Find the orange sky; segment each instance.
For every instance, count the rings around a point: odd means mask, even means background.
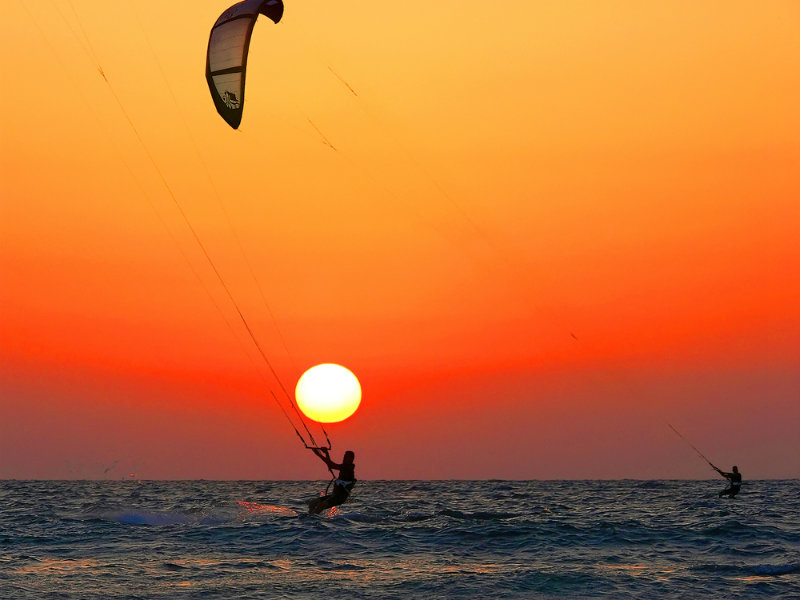
[[[288,389],[311,364],[337,361],[358,374],[365,396],[356,416],[330,428],[336,452],[354,448],[361,478],[529,478],[706,477],[714,473],[665,426],[670,421],[722,467],[736,462],[747,477],[798,477],[800,424],[800,10],[796,3],[706,2],[678,7],[629,1],[589,2],[436,2],[414,11],[379,2],[288,2],[280,25],[260,18],[252,38],[243,125],[233,132],[215,112],[203,74],[209,29],[228,3],[209,0],[22,2],[1,7],[7,29],[0,42],[5,81],[0,149],[0,478],[100,478],[134,471],[147,478],[323,478],[325,468],[304,450],[264,387],[262,362],[171,197],[183,208]]]

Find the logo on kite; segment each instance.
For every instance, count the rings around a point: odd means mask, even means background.
[[[226,9],[212,27],[207,50],[206,77],[210,92],[217,111],[230,126],[236,129],[241,122],[244,103],[245,80],[249,47],[252,31],[259,14],[264,15],[277,24],[282,17],[284,8],[282,0],[244,0]]]
[[[236,109],[240,108],[240,103],[235,94],[229,91],[225,91],[222,96],[223,101],[229,109]]]

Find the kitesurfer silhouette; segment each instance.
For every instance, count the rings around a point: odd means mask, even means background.
[[[714,469],[722,476],[729,480],[729,486],[718,494],[720,498],[726,495],[731,498],[735,497],[740,490],[742,481],[742,476],[739,472],[737,466],[733,466],[731,473],[724,472],[715,466]]]
[[[338,470],[339,474],[334,482],[333,493],[308,501],[309,514],[317,514],[328,508],[343,504],[348,498],[357,480],[354,474],[354,453],[349,450],[344,453],[341,465],[336,463],[330,458],[328,449],[324,448],[310,448],[326,465],[330,470]]]

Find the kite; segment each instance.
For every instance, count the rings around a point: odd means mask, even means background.
[[[237,129],[241,123],[244,104],[245,81],[248,53],[252,31],[259,14],[264,15],[277,24],[283,15],[284,7],[282,0],[244,0],[233,5],[222,13],[211,29],[207,53],[206,70],[206,79],[217,111],[232,128]]]

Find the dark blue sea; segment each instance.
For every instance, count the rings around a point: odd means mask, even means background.
[[[326,487],[321,482],[119,481],[0,481],[0,595],[1,599],[92,598],[225,598],[358,599],[521,598],[800,598],[800,481],[749,481],[735,500],[716,498],[725,481],[360,481],[349,501],[332,514],[308,516],[304,502]]]

